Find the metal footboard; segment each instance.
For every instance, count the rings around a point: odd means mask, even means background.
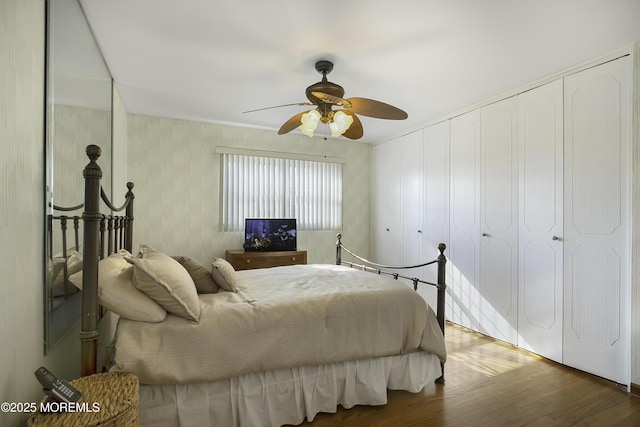
[[[407,266],[402,266],[386,265],[373,262],[355,254],[343,245],[341,241],[342,235],[337,233],[336,248],[336,265],[343,265],[382,275],[392,276],[396,280],[400,278],[408,280],[413,283],[414,290],[417,290],[419,284],[437,287],[437,303],[436,314],[439,326],[443,334],[445,333],[445,307],[446,285],[446,258],[444,254],[446,246],[443,242],[438,245],[438,249],[440,253],[436,259],[422,264]],[[423,267],[427,266],[437,264],[437,283],[427,281],[414,277],[408,276],[395,272],[386,271],[383,269],[392,270],[403,270]],[[343,250],[350,255],[364,264],[359,264],[352,262],[342,260],[342,254]],[[442,364],[442,376],[435,381],[438,383],[444,383],[444,364]]]

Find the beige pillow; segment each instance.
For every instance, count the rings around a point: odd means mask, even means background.
[[[75,273],[82,270],[83,263],[82,260],[82,254],[73,248],[68,250],[66,259],[62,255],[60,254],[55,256],[53,260],[54,264],[58,264],[63,267],[66,260],[67,270],[67,274],[69,277]],[[60,296],[65,295],[64,289],[65,279],[65,272],[63,268],[61,268],[54,277],[52,287],[53,285],[53,296]],[[75,288],[67,289],[67,292],[71,291]]]
[[[141,245],[140,256],[125,258],[134,265],[133,280],[135,287],[144,293],[159,304],[166,310],[171,313],[191,321],[198,322],[200,314],[200,304],[195,285],[187,270],[171,257],[145,245]]]
[[[48,274],[49,279],[51,284],[53,285],[54,281],[58,276],[58,275],[63,269],[65,262],[64,258],[48,258],[47,262]]]
[[[216,293],[219,289],[212,276],[210,271],[206,269],[206,267],[199,262],[187,256],[174,256],[173,258],[181,264],[187,271],[193,280],[195,284],[198,293],[204,294],[207,293]]]
[[[237,292],[237,282],[234,268],[229,262],[222,258],[215,258],[212,263],[212,267],[211,274],[214,280],[219,287],[227,291]]]
[[[134,266],[127,262],[124,257],[132,255],[125,251],[120,252],[100,261],[98,265],[98,300],[106,308],[124,318],[137,321],[152,322],[160,322],[166,318],[166,310],[142,292],[135,288],[133,281],[133,274]],[[70,276],[70,280],[77,288],[82,289],[83,275],[81,271]]]
[[[66,258],[57,257],[55,258],[48,258],[47,262],[48,270],[48,283],[51,291],[51,295],[55,297],[64,296],[66,290],[66,296],[71,296],[79,291],[71,284],[65,287],[64,274],[64,266],[66,263]],[[78,271],[78,269],[75,271],[68,272],[69,275]]]

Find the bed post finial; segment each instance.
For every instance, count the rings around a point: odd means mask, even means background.
[[[336,243],[336,265],[340,265],[342,264],[341,255],[341,246],[342,248],[341,240],[342,234],[338,233],[336,237],[337,238]]]
[[[92,178],[100,180],[102,177],[102,171],[100,167],[97,162],[101,155],[101,148],[96,145],[88,145],[85,150],[86,154],[90,161],[85,167],[83,171],[83,176],[86,180],[87,178],[91,179]],[[100,189],[100,184],[98,180],[98,198],[100,195],[99,191]]]
[[[91,144],[87,146],[85,150],[86,154],[92,162],[96,162],[99,157],[101,156],[101,149],[99,146]]]

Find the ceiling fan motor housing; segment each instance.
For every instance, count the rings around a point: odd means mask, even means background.
[[[317,105],[323,101],[312,94],[312,92],[319,92],[324,93],[341,98],[344,96],[344,91],[343,87],[327,80],[326,75],[332,71],[333,67],[333,63],[326,60],[321,60],[316,62],[315,67],[316,70],[323,75],[322,80],[310,86],[306,90],[306,96],[311,102]]]

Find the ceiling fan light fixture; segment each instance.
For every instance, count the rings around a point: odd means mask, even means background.
[[[321,114],[316,110],[311,110],[306,113],[302,115],[301,120],[302,124],[298,127],[306,136],[312,137],[316,129],[321,118]]]
[[[341,111],[338,111],[333,114],[333,120],[329,124],[331,131],[332,136],[335,137],[341,136],[343,134],[347,131],[353,122],[353,117]]]
[[[316,105],[315,109],[310,111],[297,113],[283,124],[278,131],[279,136],[285,134],[297,128],[306,135],[313,137],[319,123],[328,125],[333,137],[343,136],[353,140],[361,138],[364,134],[362,124],[358,115],[391,120],[405,120],[408,116],[406,112],[394,106],[368,98],[352,98],[344,99],[344,90],[341,86],[327,80],[326,76],[334,66],[330,61],[323,60],[316,62],[316,70],[322,74],[322,80],[308,87],[305,92],[310,103],[286,104],[270,108],[281,107],[291,105]],[[343,109],[333,112],[334,107]],[[259,111],[267,108],[263,108],[249,111]]]

